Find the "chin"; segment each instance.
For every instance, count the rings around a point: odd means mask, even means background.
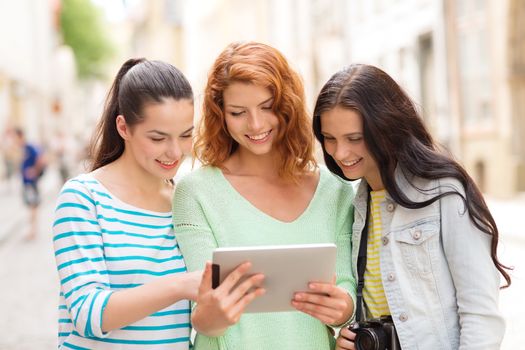
[[[160,178],[170,180],[168,179],[172,179],[176,176],[178,168],[174,168],[176,169],[170,169],[169,171],[165,171],[155,172],[155,175]]]
[[[362,178],[362,176],[357,176],[359,175],[344,173],[343,171],[344,176],[351,181],[354,181],[358,180]]]

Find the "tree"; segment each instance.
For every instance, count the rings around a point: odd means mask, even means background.
[[[114,53],[112,43],[108,37],[101,12],[90,0],[63,0],[60,20],[62,36],[65,44],[71,47],[74,53],[79,76],[82,80],[89,77],[103,77],[103,66]]]

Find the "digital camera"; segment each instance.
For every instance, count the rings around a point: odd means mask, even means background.
[[[390,316],[381,316],[383,317],[370,319],[366,321],[352,323],[348,328],[357,335],[354,340],[354,343],[356,350],[399,350],[401,349],[393,321]]]

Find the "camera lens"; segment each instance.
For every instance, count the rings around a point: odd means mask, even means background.
[[[386,350],[386,335],[382,328],[371,328],[369,329],[361,329],[356,335],[354,342],[357,350]]]

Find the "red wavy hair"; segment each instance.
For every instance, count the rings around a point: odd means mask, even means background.
[[[244,43],[232,43],[218,56],[209,74],[204,96],[202,117],[194,148],[195,154],[204,165],[211,165],[219,167],[237,150],[238,144],[228,133],[225,119],[223,99],[223,92],[229,85],[235,82],[251,83],[269,89],[274,99],[272,109],[278,118],[280,127],[275,143],[280,157],[279,175],[285,178],[296,180],[298,176],[316,166],[313,150],[314,141],[311,122],[306,109],[305,102],[304,87],[298,74],[291,68],[283,55],[273,47],[258,42],[248,42]]]

